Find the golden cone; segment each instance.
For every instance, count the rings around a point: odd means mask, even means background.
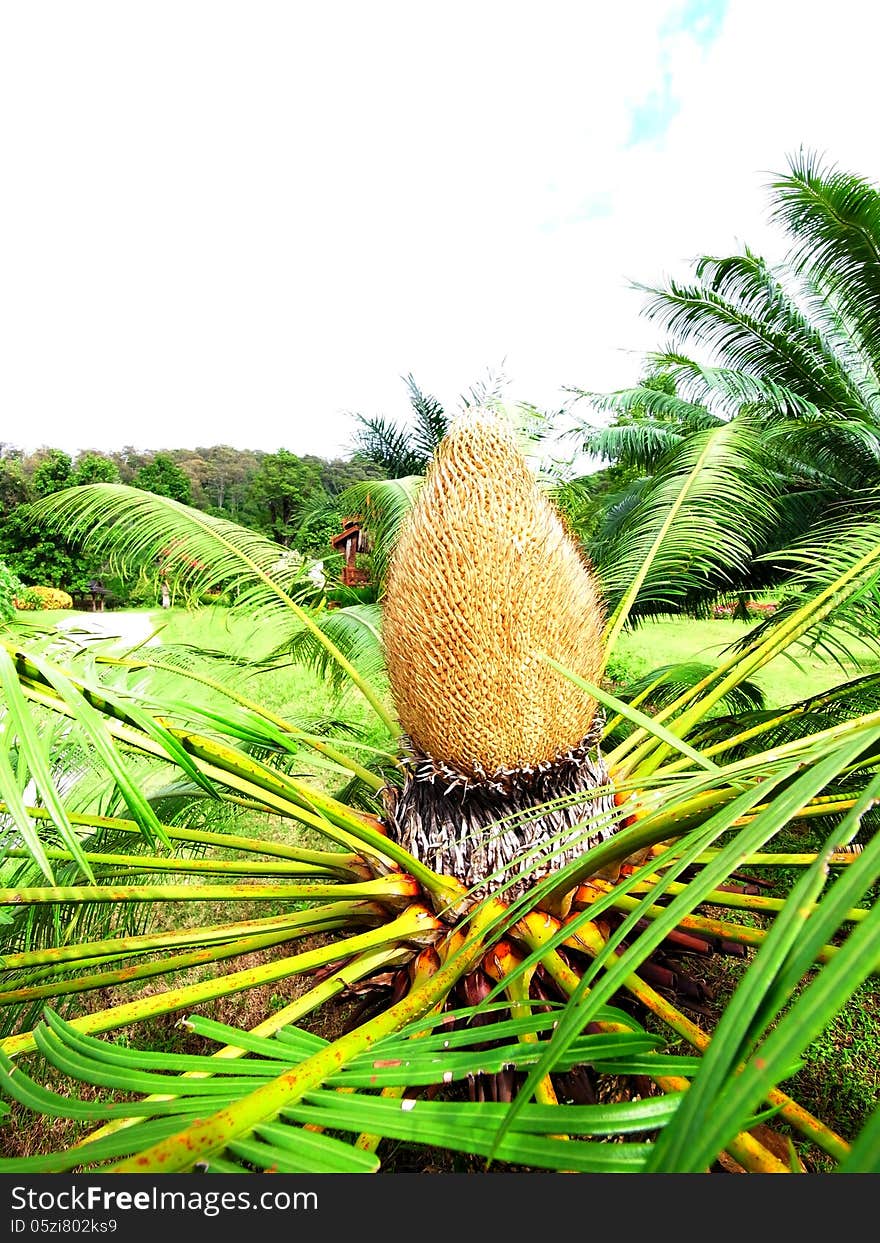
[[[594,580],[554,507],[539,488],[505,418],[482,407],[457,419],[437,452],[416,503],[402,531],[389,573],[383,623],[388,669],[401,724],[416,749],[441,764],[478,780],[494,774],[533,769],[577,747],[590,734],[596,702],[545,664],[541,654],[548,654],[574,673],[594,681],[600,669],[602,610]]]

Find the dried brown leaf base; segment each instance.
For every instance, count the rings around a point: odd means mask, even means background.
[[[407,773],[402,789],[386,790],[385,817],[389,835],[434,871],[457,878],[478,898],[516,878],[504,894],[509,901],[542,877],[581,856],[588,847],[612,835],[615,830],[613,796],[610,791],[608,774],[597,744],[601,725],[598,718],[590,735],[577,746],[533,767],[467,775],[409,746],[406,757]]]

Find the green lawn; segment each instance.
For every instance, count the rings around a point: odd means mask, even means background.
[[[283,623],[259,623],[216,606],[191,611],[180,608],[144,611],[121,610],[98,615],[60,611],[19,614],[18,619],[23,628],[81,620],[86,624],[96,616],[109,628],[117,618],[123,629],[127,619],[139,617],[156,633],[160,644],[193,646],[259,660],[268,657],[280,641]],[[614,681],[630,680],[666,663],[700,660],[710,663],[720,662],[727,647],[750,629],[751,623],[729,619],[700,620],[669,618],[645,623],[621,635],[608,670]],[[373,714],[356,690],[349,690],[342,698],[328,694],[326,683],[298,664],[263,674],[251,672],[247,682],[238,682],[238,688],[277,711],[299,717],[341,716],[355,727],[373,732]],[[880,657],[864,644],[852,644],[855,661],[844,668],[831,659],[799,647],[775,659],[753,679],[764,691],[768,707],[791,703],[855,677],[880,670]]]
[[[621,635],[609,672],[618,680],[637,677],[660,665],[682,661],[720,662],[725,649],[749,630],[752,623],[727,619],[705,621],[679,618],[670,618],[646,623]],[[880,670],[880,661],[876,653],[863,644],[852,644],[851,648],[858,661],[843,668],[833,660],[810,652],[801,647],[792,650],[791,654],[777,657],[753,678],[765,693],[767,705],[773,707],[803,699],[834,685],[858,676]]]
[[[33,629],[43,631],[57,626],[84,642],[85,632],[94,627],[112,641],[115,655],[144,642],[143,653],[160,660],[162,647],[217,653],[248,662],[239,669],[225,664],[215,676],[249,698],[294,721],[335,717],[360,730],[372,731],[376,717],[357,690],[351,686],[340,695],[332,693],[325,680],[301,664],[286,660],[283,653],[271,669],[260,670],[259,662],[268,662],[282,646],[291,621],[285,614],[273,621],[262,618],[260,622],[222,607],[206,606],[198,609],[114,610],[96,614],[82,611],[48,610],[16,614],[16,627],[24,634]]]
[[[304,718],[335,718],[366,734],[382,733],[373,710],[355,687],[349,686],[340,694],[334,693],[326,680],[301,664],[291,662],[282,655],[264,672],[254,670],[252,662],[269,661],[284,645],[284,636],[290,632],[290,616],[280,615],[275,623],[264,618],[258,622],[221,607],[207,607],[196,610],[175,609],[152,611],[150,617],[160,645],[188,645],[198,649],[212,650],[247,659],[249,665],[239,674],[233,674],[238,691],[296,722]]]
[[[750,630],[752,623],[728,619],[706,620],[670,618],[647,623],[620,636],[614,662],[623,664],[633,677],[662,664],[697,660],[719,663],[727,647]],[[224,608],[207,608],[191,612],[179,608],[150,614],[162,643],[189,644],[260,657],[268,654],[279,639],[279,630],[263,623],[256,625],[245,617],[234,617]],[[848,679],[880,670],[880,658],[864,644],[853,644],[852,648],[856,661],[843,667],[832,659],[799,647],[775,659],[753,678],[765,693],[768,707],[798,701]],[[319,713],[328,709],[326,685],[302,667],[293,667],[271,674],[267,684],[253,687],[253,692],[266,697],[272,706],[295,702],[305,711]],[[369,710],[356,692],[345,695],[345,712],[354,714],[353,723],[363,725],[369,722]]]
[[[364,758],[359,746],[388,750],[388,737],[371,707],[355,687],[348,685],[341,694],[334,692],[327,681],[308,668],[283,656],[284,635],[289,632],[290,618],[280,614],[275,622],[233,614],[229,609],[210,606],[198,609],[116,610],[99,613],[47,610],[18,614],[15,628],[21,633],[64,628],[76,642],[88,642],[88,631],[104,635],[107,648],[115,657],[129,651],[152,660],[187,665],[307,732],[334,738],[354,758]],[[346,772],[304,749],[304,764],[320,783],[335,789],[347,778]],[[186,702],[193,706],[218,707],[216,694],[192,682],[183,685]],[[228,661],[212,661],[196,654],[206,652],[243,660],[241,666]],[[172,698],[181,694],[181,683],[158,682]]]

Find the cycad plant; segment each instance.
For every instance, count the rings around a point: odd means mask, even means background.
[[[856,1134],[841,1135],[797,1102],[791,1087],[801,1055],[880,962],[879,914],[866,898],[880,875],[880,843],[868,831],[880,788],[880,710],[858,710],[865,686],[845,687],[825,701],[738,716],[737,688],[770,660],[871,595],[880,572],[880,525],[866,521],[832,549],[800,551],[801,606],[716,667],[655,679],[637,703],[623,704],[602,686],[603,665],[668,540],[677,540],[712,456],[710,438],[647,540],[633,541],[633,578],[606,621],[589,571],[492,412],[470,412],[442,444],[392,562],[385,608],[390,700],[381,679],[370,679],[344,625],[302,599],[273,544],[172,501],[101,483],[47,501],[67,531],[126,561],[149,559],[173,540],[182,574],[237,588],[242,608],[281,619],[342,671],[376,714],[380,729],[370,742],[311,730],[260,702],[257,678],[242,686],[232,665],[158,648],[59,650],[57,639],[7,635],[0,648],[6,940],[1,1000],[10,1019],[0,1061],[0,1085],[21,1107],[85,1124],[74,1145],[1,1163],[6,1171],[375,1171],[393,1140],[531,1168],[585,1172],[705,1171],[720,1161],[751,1172],[880,1168],[880,1111]],[[678,953],[698,945],[707,953],[743,948],[753,958],[714,1032],[684,1011],[675,990]],[[299,994],[255,1023],[227,1025],[198,1012],[203,1004],[296,977]],[[179,1015],[198,1051],[152,1046],[138,1034],[157,1015]],[[158,903],[222,912],[232,904],[248,918],[182,918],[160,928],[140,915]],[[794,877],[780,897],[736,888],[743,868]],[[354,992],[365,1005],[339,1035],[320,1019],[325,1007]],[[782,851],[777,835],[802,825],[818,830],[819,850]],[[87,995],[149,978],[154,992],[87,1006]]]

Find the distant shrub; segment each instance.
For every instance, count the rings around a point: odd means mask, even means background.
[[[339,607],[345,607],[353,605],[375,603],[378,597],[377,587],[372,584],[360,586],[346,586],[339,584],[327,590],[326,595],[329,602]]]
[[[33,611],[43,608],[44,606],[40,597],[33,588],[21,586],[16,592],[13,602],[15,609],[19,611]]]
[[[10,620],[15,610],[15,597],[22,589],[22,585],[19,579],[5,563],[0,560],[0,623]]]
[[[738,600],[716,603],[713,607],[712,613],[714,618],[723,618],[727,617],[745,620],[758,617],[771,616],[778,609],[778,602],[774,600],[766,601],[759,601],[751,599],[745,600]]]
[[[14,603],[16,609],[23,611],[70,609],[74,606],[72,598],[67,592],[56,588],[39,585],[25,588],[16,593]]]
[[[619,687],[635,681],[649,671],[651,664],[647,656],[637,653],[629,653],[617,652],[609,659],[605,672],[605,679],[610,685]]]
[[[197,594],[193,603],[206,606],[229,607],[234,601],[234,595],[232,591],[226,590],[208,590]]]

